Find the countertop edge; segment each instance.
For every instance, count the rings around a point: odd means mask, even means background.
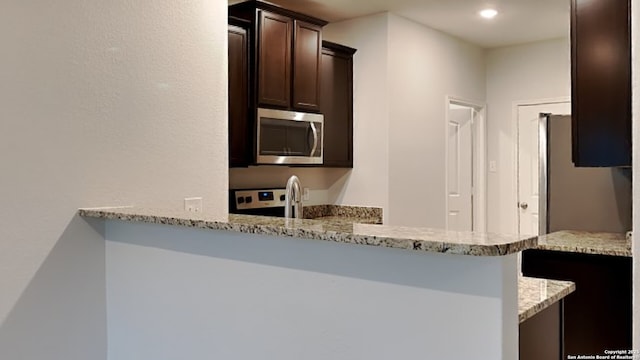
[[[362,245],[375,246],[425,252],[474,256],[503,256],[517,253],[523,250],[537,248],[537,237],[523,238],[513,242],[500,244],[489,244],[451,243],[444,241],[436,241],[361,234],[357,234],[327,230],[317,230],[301,227],[295,227],[295,224],[312,226],[321,223],[313,220],[299,219],[294,219],[294,226],[289,227],[265,224],[254,224],[193,217],[189,218],[185,216],[178,217],[159,215],[129,213],[125,210],[136,210],[131,208],[82,208],[78,210],[78,215],[82,217],[157,224],[205,229],[277,236],[282,236]]]
[[[540,280],[544,280],[554,285],[563,287],[561,290],[544,299],[539,301],[523,310],[519,311],[518,318],[520,323],[522,323],[556,303],[575,291],[576,289],[575,283],[568,281],[553,280],[532,278],[523,278],[521,279]],[[519,286],[519,291],[523,290]],[[519,301],[521,300],[519,293]]]
[[[562,252],[583,254],[592,255],[614,256],[627,257],[632,257],[632,251],[630,250],[619,251],[617,250],[597,248],[590,248],[574,246],[551,245],[545,244],[540,244],[534,249],[538,250]]]
[[[580,254],[625,257],[632,257],[632,242],[629,236],[625,233],[609,232],[602,232],[578,230],[560,230],[548,234],[540,235],[538,241],[538,250]]]

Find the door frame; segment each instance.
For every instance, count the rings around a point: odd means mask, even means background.
[[[539,159],[538,183],[539,191],[539,202],[538,206],[539,216],[539,220],[538,235],[546,233],[547,225],[547,183],[548,179],[547,168],[547,120],[550,115],[570,115],[570,107],[569,114],[556,114],[552,112],[550,108],[544,109],[540,112],[539,123],[538,127],[539,131],[538,153]],[[519,194],[520,186],[519,169],[519,137],[520,131],[518,114],[521,106],[535,106],[548,107],[562,104],[571,105],[571,97],[567,96],[563,97],[531,100],[512,101],[512,123],[514,130],[514,167],[515,191],[515,228],[517,233],[520,234],[520,212],[519,207],[520,203]]]
[[[486,232],[487,224],[487,203],[486,199],[487,185],[486,156],[487,158],[486,131],[487,105],[483,102],[460,97],[447,95],[445,98],[445,115],[444,119],[445,149],[445,170],[444,174],[445,188],[444,196],[445,198],[445,225],[448,230],[449,226],[448,180],[449,164],[448,165],[449,147],[448,127],[449,121],[449,108],[450,104],[454,104],[474,108],[477,113],[477,118],[472,127],[472,139],[476,141],[472,145],[473,180],[472,195],[473,200],[472,205],[473,222],[474,232]]]

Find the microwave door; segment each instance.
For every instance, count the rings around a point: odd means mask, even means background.
[[[301,113],[278,110],[258,108],[258,113],[256,157],[257,164],[322,164],[323,156],[323,116],[319,114]]]
[[[286,127],[282,126],[281,120],[263,119],[262,118],[260,126],[260,134],[259,155],[266,156],[285,156],[288,154],[287,143],[287,132]]]
[[[308,122],[268,119],[262,119],[260,133],[260,155],[308,157],[312,154],[312,148],[314,144],[314,132]]]
[[[293,122],[296,123],[287,128],[287,146],[289,150],[289,156],[306,157],[310,157],[310,150],[309,139],[310,127],[308,122]]]

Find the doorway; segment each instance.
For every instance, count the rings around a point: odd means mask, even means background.
[[[446,169],[445,173],[446,195],[446,230],[463,231],[486,231],[486,184],[485,159],[486,155],[485,130],[485,105],[448,96],[446,106]]]
[[[516,139],[516,167],[517,190],[516,198],[517,223],[518,235],[537,235],[546,233],[547,225],[546,202],[547,168],[547,118],[552,115],[570,115],[571,111],[570,99],[562,98],[563,99],[520,102],[514,104]]]

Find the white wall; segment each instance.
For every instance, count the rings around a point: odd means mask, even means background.
[[[492,232],[517,233],[515,160],[516,130],[513,123],[512,110],[514,101],[544,99],[570,96],[570,51],[568,38],[559,39],[516,46],[493,49],[486,52],[486,97],[488,105],[488,161],[497,161],[497,172],[488,172],[488,230]]]
[[[286,360],[362,359],[517,359],[517,277],[515,255],[500,257],[483,257],[437,254],[331,242],[166,226],[110,221],[106,224],[107,252],[107,300],[109,315],[109,360],[240,359]],[[447,281],[442,281],[442,274],[447,274]]]
[[[640,349],[640,237],[637,232],[640,232],[640,47],[637,46],[637,40],[640,35],[639,31],[640,19],[640,0],[632,0],[631,4],[632,18],[631,16],[632,34],[632,121],[633,165],[632,187],[633,195],[633,230],[636,234],[633,239],[632,243],[633,257],[633,349]]]
[[[203,196],[206,210],[224,214],[227,205],[226,54],[226,1],[193,0],[150,4],[131,0],[42,2],[7,0],[0,3],[0,42],[3,46],[0,68],[0,254],[0,359],[104,359],[106,355],[104,280],[104,247],[100,227],[74,217],[77,207],[127,204],[178,208],[186,196]]]
[[[361,18],[330,24],[323,29],[323,39],[346,45],[357,49],[354,59],[354,145],[354,165],[353,170],[345,174],[329,188],[329,199],[337,204],[350,205],[376,206],[383,207],[384,222],[388,224],[389,202],[389,181],[388,177],[389,169],[389,102],[388,55],[388,30],[389,16],[384,13]]]
[[[395,225],[420,226],[446,228],[446,191],[445,180],[446,160],[445,155],[447,95],[480,102],[485,100],[485,74],[484,51],[480,48],[394,14],[389,14],[389,58],[388,71],[390,102],[389,137],[389,222]]]
[[[394,14],[385,13],[368,17],[330,24],[325,28],[324,39],[353,47],[358,50],[354,58],[354,169],[331,187],[330,197],[335,196],[337,203],[384,206],[384,223],[445,228],[445,146],[444,139],[446,100],[447,95],[483,101],[485,86],[483,51],[479,48]]]

